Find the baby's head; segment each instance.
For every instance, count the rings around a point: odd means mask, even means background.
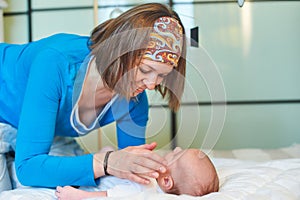
[[[174,194],[186,194],[194,196],[201,196],[213,192],[217,192],[219,188],[219,180],[214,166],[207,155],[198,149],[189,149],[183,150],[177,146],[172,152],[168,153],[165,157],[168,162],[168,169],[166,173],[160,175],[157,180],[160,187],[164,192]]]

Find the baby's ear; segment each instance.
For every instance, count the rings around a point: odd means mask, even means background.
[[[160,185],[164,188],[161,188],[165,191],[167,191],[173,188],[174,184],[174,182],[171,176],[170,175],[167,175],[163,176],[160,180]]]

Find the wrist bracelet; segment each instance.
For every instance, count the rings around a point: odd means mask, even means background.
[[[111,175],[107,172],[108,162],[108,158],[110,154],[111,153],[114,151],[108,151],[107,153],[106,151],[105,157],[103,162],[103,166],[105,175]]]

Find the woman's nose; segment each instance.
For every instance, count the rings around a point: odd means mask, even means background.
[[[155,89],[155,88],[157,84],[157,75],[151,75],[153,76],[148,76],[144,81],[145,86],[146,84],[147,89],[151,90]]]
[[[156,83],[155,82],[151,82],[147,81],[145,84],[147,88],[147,89],[151,90],[155,89],[156,85]]]

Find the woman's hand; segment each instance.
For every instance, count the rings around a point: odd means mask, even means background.
[[[108,160],[108,170],[107,168],[108,173],[117,177],[121,178],[125,178],[142,184],[147,184],[151,182],[146,177],[158,178],[159,175],[158,172],[164,173],[166,170],[166,163],[165,159],[156,153],[152,151],[156,146],[156,143],[147,144],[138,146],[131,146],[116,152],[112,152]]]
[[[112,152],[108,159],[108,165],[107,172],[112,175],[117,177],[122,178],[128,179],[138,183],[145,184],[151,183],[147,177],[158,178],[159,175],[158,172],[162,173],[166,172],[166,165],[167,163],[165,159],[156,153],[152,151],[157,145],[155,142],[150,144],[146,144],[138,146],[131,146],[118,151]],[[103,159],[99,162],[103,164]],[[103,154],[99,159],[103,158]]]

